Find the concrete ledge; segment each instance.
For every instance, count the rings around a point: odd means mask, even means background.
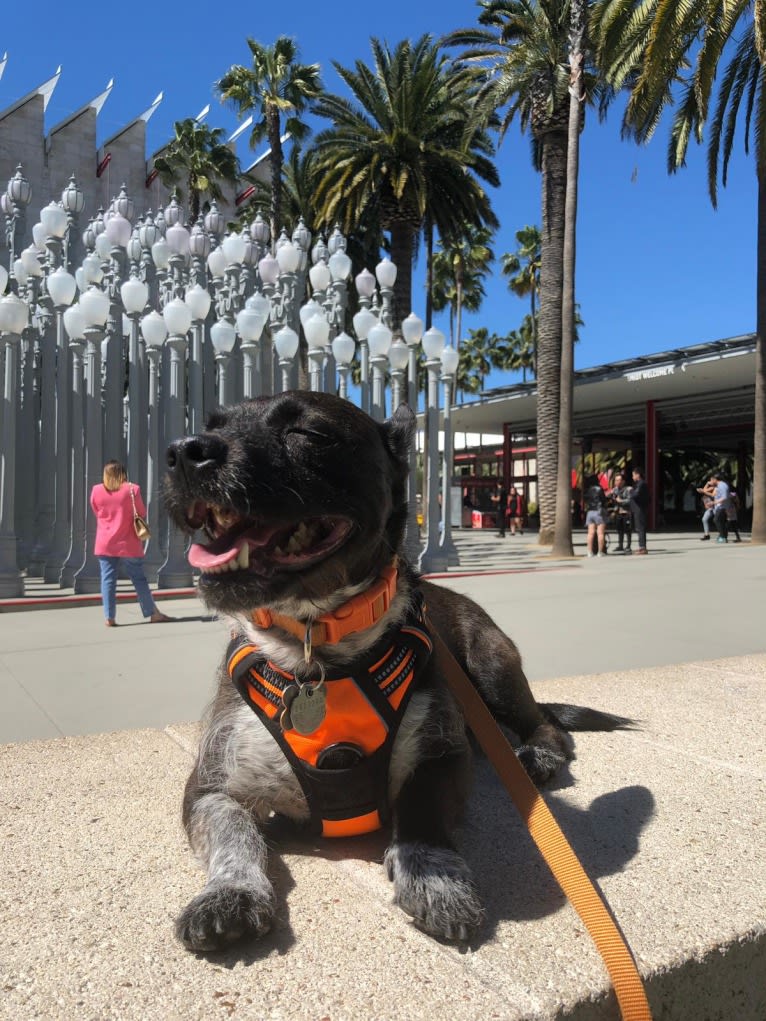
[[[194,724],[166,728],[0,746],[0,803],[5,871],[0,898],[2,1011],[5,1017],[113,1021],[229,1018],[351,1021],[480,1018],[601,1021],[619,1016],[604,969],[577,916],[567,905],[486,763],[482,760],[462,842],[485,898],[488,918],[477,946],[465,954],[422,936],[390,902],[390,889],[380,866],[384,837],[300,845],[273,832],[272,871],[279,899],[278,923],[266,939],[206,958],[187,954],[172,938],[172,918],[201,887],[202,877],[186,846],[179,819],[181,794],[195,742]],[[572,769],[545,798],[592,876],[597,879],[628,938],[646,981],[656,1021],[762,1021],[766,1014],[766,901],[764,893],[764,690],[766,654],[718,661],[535,683],[539,699],[578,702],[641,717],[644,729],[631,733],[579,735]]]

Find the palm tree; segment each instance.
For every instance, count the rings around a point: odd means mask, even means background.
[[[188,118],[174,123],[174,138],[159,157],[154,160],[154,167],[167,187],[176,187],[180,197],[184,197],[181,184],[185,187],[189,203],[190,223],[199,218],[203,194],[217,200],[222,198],[223,193],[219,182],[236,183],[239,173],[239,162],[233,151],[224,142],[224,133],[222,129],[212,129],[203,123]]]
[[[527,314],[518,328],[510,331],[506,337],[500,338],[493,359],[494,367],[503,371],[522,371],[522,380],[526,384],[528,370],[534,378],[535,354],[535,342],[536,326],[531,315]]]
[[[541,229],[535,225],[527,225],[516,232],[515,236],[519,247],[515,252],[503,254],[501,272],[508,280],[509,290],[518,297],[530,297],[530,321],[533,327],[532,346],[534,366],[536,359],[537,333],[537,300],[540,284],[541,250]]]
[[[709,194],[715,208],[719,175],[725,187],[739,113],[744,119],[744,143],[746,153],[753,143],[758,189],[755,411],[754,436],[752,541],[766,544],[766,130],[766,2],[762,0],[624,0],[601,0],[594,13],[593,32],[598,44],[598,57],[614,90],[627,86],[631,89],[623,121],[623,133],[641,143],[650,140],[665,109],[680,89],[680,99],[671,127],[667,155],[668,171],[673,173],[685,165],[690,138],[702,143],[706,124],[710,118],[707,152]],[[710,113],[714,82],[725,50],[728,57],[711,116]]]
[[[484,389],[484,382],[493,365],[493,354],[496,349],[499,339],[495,334],[490,335],[486,327],[468,330],[468,336],[460,347],[460,354],[456,378],[456,389],[463,393],[477,393]]]
[[[443,237],[458,233],[457,227],[466,221],[493,226],[496,221],[481,181],[498,184],[497,172],[488,155],[492,147],[483,131],[471,128],[468,117],[476,90],[476,74],[453,64],[426,35],[415,42],[401,41],[392,51],[387,44],[372,38],[373,69],[358,60],[353,70],[334,65],[353,98],[324,94],[315,105],[315,111],[333,123],[315,138],[320,179],[317,196],[322,216],[328,221],[339,220],[343,230],[352,231],[371,204],[377,206],[381,227],[390,233],[390,255],[398,270],[394,294],[393,320],[395,328],[412,309],[411,271],[420,231],[428,221]]]
[[[488,76],[476,102],[488,113],[499,111],[501,138],[515,118],[531,134],[533,163],[541,174],[542,220],[538,349],[537,446],[541,545],[552,543],[556,500],[561,357],[564,232],[570,71],[568,49],[570,0],[479,0],[481,27],[454,31],[444,40],[445,44],[466,47],[460,59],[484,66]],[[588,66],[584,72],[585,95],[598,100],[604,92],[600,81]]]
[[[434,308],[439,311],[450,305],[450,334],[457,347],[461,345],[462,311],[478,311],[485,294],[482,282],[495,256],[489,246],[492,234],[487,228],[464,224],[462,237],[441,242],[441,250],[433,256],[433,272],[432,295]]]
[[[322,92],[319,64],[303,64],[298,62],[299,51],[294,40],[281,35],[272,46],[263,45],[251,38],[246,39],[252,58],[252,66],[232,65],[215,86],[222,101],[233,105],[241,119],[254,110],[255,115],[249,143],[253,149],[265,139],[270,147],[271,188],[270,219],[272,243],[276,240],[282,225],[281,209],[283,156],[282,139],[285,131],[297,142],[305,138],[309,130],[300,117],[310,102]]]
[[[570,103],[568,133],[567,168],[563,260],[561,385],[555,525],[552,555],[573,558],[571,502],[571,455],[573,423],[574,348],[576,328],[575,271],[576,227],[579,165],[579,140],[581,127],[580,108],[584,100],[583,75],[587,13],[586,0],[571,0],[570,13]]]

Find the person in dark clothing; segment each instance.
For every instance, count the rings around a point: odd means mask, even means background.
[[[498,528],[498,536],[505,537],[506,531],[506,524],[508,497],[508,492],[502,482],[497,482],[497,492],[490,497],[492,502],[497,505],[496,520]]]
[[[647,512],[650,499],[648,486],[643,477],[643,471],[639,468],[634,468],[632,473],[633,483],[630,502],[630,507],[635,531],[637,535],[637,555],[647,555],[646,542]]]
[[[624,473],[618,471],[614,477],[614,484],[609,496],[612,509],[612,519],[617,535],[618,544],[617,551],[631,553],[632,525],[629,507],[631,490],[625,483]]]

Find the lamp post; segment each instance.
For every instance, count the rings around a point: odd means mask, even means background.
[[[9,254],[9,264],[11,268],[11,276],[15,275],[15,264],[20,243],[24,235],[25,212],[32,195],[32,189],[30,184],[23,174],[23,167],[19,163],[14,175],[8,182],[6,191],[7,201],[10,208],[10,214],[6,219],[6,243]]]
[[[83,354],[84,350],[85,321],[78,303],[69,307],[63,314],[64,325],[69,338],[69,349],[71,353],[71,414],[69,471],[71,499],[69,545],[67,555],[61,571],[59,582],[62,587],[73,587],[74,575],[82,564],[86,538],[86,484],[84,462],[85,440],[83,414],[84,372]]]
[[[229,402],[227,371],[230,357],[236,342],[236,331],[233,325],[226,319],[221,319],[216,321],[211,330],[211,339],[215,353],[217,368],[218,388],[217,399],[219,407],[225,407]]]
[[[398,338],[391,344],[388,354],[388,360],[390,365],[392,382],[391,391],[391,413],[405,400],[405,373],[409,360],[409,349],[404,341]]]
[[[62,570],[69,551],[71,529],[70,442],[70,401],[71,381],[69,369],[70,358],[67,336],[64,325],[64,316],[75,297],[76,287],[75,277],[60,267],[48,276],[47,289],[53,304],[56,323],[55,429],[54,442],[55,465],[53,498],[54,504],[54,521],[51,548],[44,567],[44,581],[59,584]]]
[[[431,573],[447,569],[447,559],[439,545],[439,523],[440,519],[439,494],[439,463],[438,440],[439,414],[439,375],[441,367],[441,355],[445,345],[445,335],[435,327],[431,327],[423,336],[422,341],[426,360],[425,364],[428,375],[428,388],[426,412],[428,437],[427,444],[426,475],[426,496],[425,507],[427,526],[426,544],[420,556],[419,568],[424,573]]]
[[[127,257],[126,250],[131,238],[132,228],[129,220],[122,214],[113,210],[105,222],[104,234],[97,239],[96,248],[98,253],[100,241],[106,254],[107,270],[104,281],[110,301],[109,315],[107,323],[106,344],[105,429],[104,434],[105,452],[108,458],[124,459],[124,371],[121,286],[127,275]],[[125,211],[131,210],[123,204]]]
[[[375,292],[376,284],[376,279],[368,269],[364,268],[355,278],[355,283],[360,308],[353,318],[353,327],[360,345],[361,401],[361,409],[369,413],[370,409],[369,368],[369,354],[367,344],[367,335],[377,319],[370,310],[371,298]]]
[[[418,407],[418,345],[423,335],[423,322],[416,314],[410,313],[401,323],[402,332],[408,351],[407,401],[413,412],[417,415]],[[420,538],[417,517],[416,495],[417,489],[417,445],[413,441],[409,453],[410,467],[408,480],[409,494],[408,513],[405,537],[405,551],[411,562],[416,563],[420,549]]]
[[[295,356],[298,350],[299,342],[298,334],[288,326],[283,326],[276,334],[274,338],[274,346],[277,352],[279,368],[281,372],[281,388],[282,392],[290,390],[290,378]]]
[[[237,314],[236,323],[237,331],[240,335],[243,360],[243,395],[245,399],[251,399],[262,394],[262,370],[260,340],[268,318],[270,303],[261,295],[254,295],[246,301],[245,307]]]
[[[16,422],[18,382],[18,345],[22,331],[26,325],[29,313],[28,306],[15,295],[10,294],[0,300],[0,344],[4,350],[3,398],[2,409],[2,443],[0,447],[0,595],[6,599],[23,595],[24,585],[17,561],[17,542],[15,528]]]
[[[180,438],[184,434],[185,384],[184,372],[187,341],[186,336],[192,321],[192,314],[187,305],[179,296],[167,303],[163,310],[163,317],[169,333],[167,344],[170,350],[169,377],[169,390],[166,414],[166,435],[170,441]],[[192,573],[185,555],[185,535],[171,525],[169,529],[167,556],[158,573],[157,581],[160,588],[177,588],[192,585]]]
[[[94,486],[102,482],[103,466],[103,424],[101,404],[101,343],[105,336],[105,327],[110,311],[109,296],[93,285],[80,296],[79,305],[85,323],[84,334],[86,345],[85,358],[86,402],[85,425],[85,467],[86,489],[88,495]],[[94,593],[100,590],[100,567],[94,552],[96,524],[94,515],[86,513],[85,546],[80,568],[74,574],[74,593]]]
[[[323,379],[323,363],[330,336],[330,325],[321,309],[309,317],[303,324],[304,331],[308,345],[308,354],[310,369],[310,389],[315,392],[320,392],[324,390]]]
[[[393,289],[397,275],[397,268],[391,259],[385,258],[376,266],[375,273],[380,289],[381,301],[381,318],[387,325],[392,326],[392,307]]]
[[[355,352],[356,345],[354,339],[345,332],[340,332],[332,341],[331,345],[338,372],[338,393],[341,398],[348,399],[348,375]]]
[[[129,479],[137,484],[145,491],[146,408],[144,397],[145,393],[140,346],[140,318],[144,312],[149,298],[149,286],[134,275],[124,283],[120,290],[121,299],[130,325],[128,351],[128,469]]]
[[[164,318],[155,310],[141,319],[141,331],[145,341],[148,366],[148,416],[146,505],[151,536],[144,560],[144,566],[147,579],[154,583],[163,560],[163,544],[161,540],[163,518],[159,503],[159,482],[161,474],[159,413],[158,395],[159,387],[159,367],[162,350],[168,331]]]
[[[442,378],[444,398],[443,430],[442,507],[441,553],[446,557],[448,566],[459,566],[460,561],[459,554],[452,537],[451,505],[453,462],[453,437],[451,415],[453,384],[459,361],[459,353],[451,346],[446,346],[441,355]]]
[[[388,326],[382,322],[377,322],[370,330],[367,338],[373,377],[372,382],[371,416],[377,421],[383,421],[385,417],[385,381],[388,362],[387,356],[392,343],[392,333]]]

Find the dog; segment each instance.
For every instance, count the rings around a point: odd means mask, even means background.
[[[402,404],[385,424],[377,422],[349,402],[329,394],[293,391],[213,412],[202,434],[177,440],[168,448],[164,498],[171,521],[191,535],[203,531],[208,541],[190,545],[189,561],[199,572],[199,591],[207,606],[229,622],[233,638],[219,672],[217,692],[205,720],[197,760],[184,791],[183,819],[191,847],[207,871],[207,883],[176,920],[176,935],[190,951],[216,951],[245,936],[260,937],[271,929],[275,908],[263,828],[270,815],[284,816],[328,837],[351,835],[390,825],[391,837],[383,862],[398,904],[422,930],[443,941],[467,942],[475,936],[484,913],[470,870],[457,849],[455,832],[469,788],[471,749],[464,721],[433,654],[429,628],[436,628],[495,716],[520,738],[519,757],[536,784],[550,779],[574,753],[568,729],[612,730],[631,721],[579,707],[537,705],[531,692],[517,647],[471,599],[420,579],[401,554],[407,514],[408,454],[416,423],[412,411]]]

